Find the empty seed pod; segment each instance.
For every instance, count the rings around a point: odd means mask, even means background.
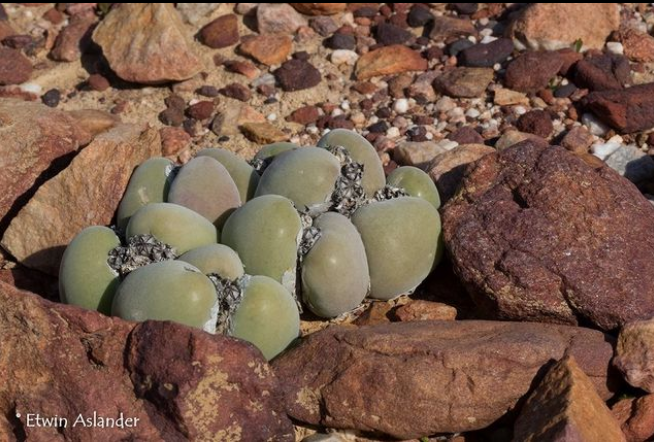
[[[220,162],[210,156],[200,156],[191,160],[180,169],[171,186],[168,197],[168,202],[186,207],[200,214],[216,225],[220,229],[225,220],[234,209],[240,206],[240,198],[239,191],[228,171]]]
[[[356,132],[345,129],[334,129],[329,132],[318,141],[318,147],[341,146],[346,148],[353,160],[363,165],[364,169],[362,184],[367,196],[371,197],[374,193],[384,187],[385,183],[385,175],[381,161],[374,147],[363,137]]]
[[[246,276],[227,287],[227,298],[219,286],[218,295],[221,300],[221,307],[229,311],[227,316],[221,314],[221,320],[227,322],[219,325],[219,330],[223,329],[224,333],[247,341],[259,348],[266,359],[270,360],[287,348],[299,335],[300,319],[297,305],[293,297],[281,284],[268,276]]]
[[[218,275],[223,278],[230,280],[234,280],[244,275],[244,270],[243,265],[238,255],[234,250],[227,246],[222,244],[211,244],[190,250],[177,259],[188,263],[196,267],[205,275]]]
[[[403,166],[397,168],[391,172],[387,178],[387,185],[404,189],[409,196],[421,198],[429,202],[437,209],[440,207],[440,197],[435,184],[428,174],[418,168],[411,166]]]
[[[131,218],[128,224],[126,232],[127,238],[139,235],[152,235],[160,241],[173,247],[178,255],[198,247],[218,242],[218,233],[216,227],[204,217],[190,209],[179,205],[168,203],[152,203],[138,210]]]
[[[240,195],[241,205],[253,197],[259,182],[260,177],[256,170],[244,160],[228,150],[217,148],[207,148],[200,151],[196,156],[209,156],[220,162],[227,170],[237,187]]]
[[[174,163],[166,158],[156,157],[147,160],[137,167],[133,173],[117,211],[117,224],[120,229],[125,230],[130,217],[140,208],[150,203],[158,203],[166,201],[172,176],[171,173],[174,168]]]
[[[433,205],[422,199],[413,197],[401,197],[389,200],[372,202],[358,209],[352,218],[353,223],[361,235],[365,248],[370,271],[371,289],[370,296],[375,299],[388,300],[412,291],[425,279],[442,255],[441,226],[439,214]]]
[[[356,228],[348,218],[338,213],[329,212],[320,216],[314,221],[313,226],[318,231],[318,239],[303,258],[301,263],[302,297],[305,303],[312,312],[318,316],[326,318],[331,318],[356,308],[367,295],[370,285],[369,271],[363,242]]]
[[[224,225],[222,236],[222,242],[237,252],[243,263],[248,274],[268,276],[283,284],[291,293],[295,293],[295,285],[298,242],[302,232],[302,226],[301,219],[291,201],[283,196],[275,195],[266,195],[252,199],[232,214]]]
[[[335,184],[340,174],[341,166],[336,157],[326,150],[313,147],[307,147],[289,151],[279,154],[262,175],[255,196],[274,194],[283,196],[293,201],[300,211],[314,205],[323,204],[328,201],[334,189]]]
[[[166,261],[148,265],[131,272],[119,286],[113,301],[112,310],[112,315],[131,321],[160,320],[169,320],[193,327],[200,328],[214,334],[219,309],[214,284],[198,269],[187,263],[180,261]]]
[[[59,277],[59,294],[62,302],[97,311],[106,314],[110,314],[113,297],[119,282],[118,273],[111,268],[107,261],[109,252],[121,244],[114,231],[106,227],[98,226],[93,226],[86,228],[77,234],[65,250],[60,266]]]

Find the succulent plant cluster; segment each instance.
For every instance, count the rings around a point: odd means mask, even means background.
[[[302,305],[321,318],[334,318],[359,306],[366,296],[385,301],[414,290],[439,261],[442,251],[438,193],[432,180],[421,169],[400,166],[386,178],[379,157],[370,143],[358,134],[345,130],[332,130],[320,140],[317,147],[300,147],[287,142],[264,146],[249,164],[231,152],[216,148],[205,149],[181,168],[165,158],[150,158],[134,171],[119,207],[114,228],[95,226],[86,228],[75,237],[65,251],[60,270],[61,301],[135,321],[151,319],[175,321],[211,332],[242,338],[256,345],[268,359],[277,355],[298,336]]]

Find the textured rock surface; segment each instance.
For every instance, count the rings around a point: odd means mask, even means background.
[[[87,48],[90,42],[90,34],[97,19],[94,14],[80,14],[72,17],[69,23],[57,37],[54,47],[50,55],[54,60],[71,62],[80,59],[82,54],[83,50]]]
[[[547,370],[546,374],[524,405],[515,424],[514,442],[539,441],[567,441],[592,442],[597,441],[622,442],[626,440],[618,423],[607,406],[598,395],[593,384],[579,366],[573,357],[567,356]]]
[[[434,85],[438,90],[447,95],[453,97],[473,98],[482,96],[493,79],[493,69],[489,68],[472,68],[460,67],[443,74],[436,79]]]
[[[583,99],[583,104],[604,123],[621,132],[628,133],[648,129],[654,126],[654,82],[631,87],[625,90],[613,90],[593,92]]]
[[[60,260],[66,245],[83,228],[93,225],[109,225],[134,168],[150,156],[161,155],[160,135],[156,129],[133,125],[120,125],[99,136],[76,156],[66,169],[40,187],[30,200],[13,219],[6,231],[0,244],[20,262],[27,266],[52,275],[58,274]]]
[[[612,31],[617,31],[620,25],[619,6],[615,3],[604,3],[600,4],[582,3],[559,4],[553,3],[534,3],[525,8],[512,24],[509,31],[516,39],[532,49],[540,49],[551,50],[571,47],[578,40],[582,40],[584,49],[602,49],[607,38]]]
[[[293,45],[291,36],[282,34],[276,35],[266,35],[249,37],[243,41],[239,47],[240,51],[261,63],[268,65],[277,65],[283,63],[291,53]]]
[[[62,166],[52,162],[60,157],[63,161],[67,155],[77,150],[81,141],[88,136],[77,125],[74,119],[62,111],[53,110],[45,105],[8,99],[0,99],[0,168],[0,189],[0,235],[6,228],[12,215],[25,203],[31,194],[30,190],[37,182],[41,183],[59,170]],[[50,174],[43,172],[53,170]]]
[[[495,152],[494,148],[480,144],[468,144],[458,146],[452,150],[438,155],[431,163],[427,169],[427,172],[435,182],[442,202],[447,202],[456,192],[464,176],[465,170],[467,165],[490,153]]]
[[[402,439],[416,438],[441,432],[455,432],[484,428],[513,408],[518,400],[528,391],[538,371],[552,359],[560,359],[567,350],[574,356],[605,399],[608,395],[606,375],[613,349],[604,333],[581,328],[530,323],[471,321],[419,321],[358,328],[331,327],[308,337],[297,347],[285,353],[272,363],[284,389],[287,413],[293,418],[310,424],[383,433]]]
[[[620,331],[614,364],[623,374],[628,383],[633,386],[640,388],[650,393],[654,393],[654,319],[649,320],[637,321],[628,324]]]
[[[420,56],[418,52],[414,51],[403,45],[392,45],[371,51],[359,58],[355,68],[355,74],[358,80],[362,80],[377,76],[395,74],[404,72],[426,70],[428,65],[426,60]]]
[[[643,442],[654,439],[654,395],[650,394],[639,398],[632,398],[620,400],[612,407],[612,411],[615,417],[621,425],[622,430],[625,435],[628,442]]]
[[[343,11],[346,7],[347,3],[291,3],[292,6],[298,11],[304,14],[309,15],[333,15]]]
[[[0,86],[5,85],[19,84],[29,80],[32,74],[32,65],[28,58],[27,58],[18,50],[2,47],[0,50]]]
[[[443,213],[444,239],[458,273],[476,302],[488,317],[518,320],[533,320],[575,324],[591,324],[609,331],[629,321],[654,316],[654,284],[650,276],[654,271],[654,240],[649,233],[654,229],[654,208],[632,184],[607,167],[592,167],[564,149],[526,141],[496,154],[486,156],[469,168],[460,193],[445,206]]]
[[[292,441],[292,426],[278,406],[277,382],[258,350],[242,341],[206,333],[169,322],[146,322],[137,325],[74,307],[54,304],[0,282],[0,333],[3,337],[1,343],[0,374],[4,379],[0,399],[0,440],[69,441],[92,440],[196,440],[200,441],[259,440]],[[72,427],[79,414],[92,419],[94,410],[100,416],[118,418],[122,412],[125,418],[139,418],[138,424],[131,428]],[[27,427],[27,413],[38,413],[43,417],[57,416],[68,419],[67,428]]]
[[[94,31],[93,40],[100,46],[110,66],[121,79],[133,82],[151,84],[185,80],[194,76],[204,67],[193,51],[193,45],[173,4],[165,3],[127,3],[113,9],[102,21]]]
[[[563,64],[563,60],[557,52],[543,51],[535,51],[531,52],[527,52],[518,57],[508,65],[505,76],[506,82],[506,86],[517,91],[526,92],[536,92],[541,89],[547,87],[551,79],[556,76]]]

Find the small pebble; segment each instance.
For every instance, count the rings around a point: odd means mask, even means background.
[[[624,47],[622,43],[618,42],[607,42],[606,45],[607,48],[610,53],[621,55],[624,55]]]
[[[41,98],[43,103],[47,106],[54,108],[58,106],[61,98],[61,92],[57,89],[51,89],[44,94]]]
[[[409,103],[408,99],[404,98],[403,98],[396,100],[393,107],[394,111],[398,114],[402,114],[407,112],[409,108]]]
[[[584,113],[581,118],[582,123],[588,128],[591,134],[598,136],[603,136],[608,132],[609,128],[602,122],[592,113]]]

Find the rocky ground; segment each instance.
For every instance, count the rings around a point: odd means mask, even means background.
[[[0,386],[0,440],[61,441],[96,440],[329,441],[436,440],[477,441],[644,441],[654,439],[654,195],[654,9],[647,4],[360,3],[230,4],[27,4],[0,3]],[[133,168],[150,156],[166,156],[184,164],[201,148],[222,146],[249,160],[263,144],[282,140],[309,146],[334,127],[358,130],[375,146],[387,172],[402,164],[426,169],[440,189],[446,259],[412,297],[367,304],[330,323],[304,315],[302,342],[268,364],[249,344],[167,323],[135,324],[59,304],[56,279],[63,250],[75,234],[88,225],[110,225]],[[38,428],[28,425],[27,413],[73,417],[91,410],[113,418],[121,412],[141,420],[136,428]]]

